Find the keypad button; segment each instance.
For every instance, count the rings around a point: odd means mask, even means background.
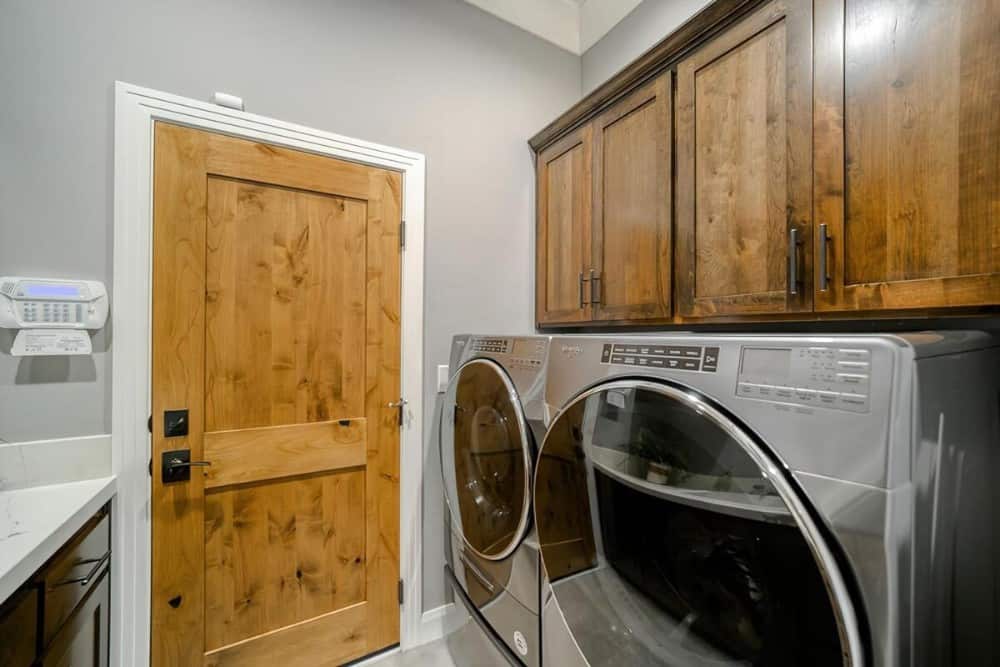
[[[759,390],[758,385],[752,383],[740,382],[737,387],[737,393],[739,396],[755,398],[759,396]]]
[[[866,412],[868,407],[868,395],[848,392],[842,392],[839,396],[837,406],[842,409],[854,412]]]
[[[863,349],[847,348],[843,348],[836,351],[838,359],[850,361],[869,361],[871,354],[869,350]]]

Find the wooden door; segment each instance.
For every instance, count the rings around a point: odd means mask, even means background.
[[[598,116],[594,122],[594,143],[593,274],[591,278],[591,300],[594,320],[640,320],[669,318],[671,309],[672,248],[671,243],[671,146],[672,119],[671,80],[668,72],[639,88]]]
[[[828,240],[816,234],[817,269],[815,298],[817,310],[869,310],[1000,304],[1000,4],[995,0],[816,0],[816,225],[826,225]]]
[[[592,183],[592,127],[588,124],[569,134],[541,152],[537,158],[536,318],[539,324],[553,324],[581,322],[590,319],[590,279]]]
[[[153,324],[152,666],[259,665],[288,667],[341,664],[398,642],[399,466],[397,412],[386,405],[400,396],[400,174],[226,136],[156,123],[154,165]],[[162,482],[165,452],[189,451],[191,461],[210,461],[211,467],[190,468],[190,481]],[[187,410],[187,436],[166,437],[165,411]]]
[[[795,0],[772,0],[685,59],[678,67],[677,100],[677,233],[676,256],[679,306],[682,315],[699,317],[719,315],[778,313],[811,309],[812,280],[808,272],[812,210],[812,53],[812,3]],[[799,243],[790,241],[796,233]]]

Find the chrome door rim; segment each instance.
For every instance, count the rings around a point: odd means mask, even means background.
[[[709,419],[737,442],[771,482],[788,508],[819,566],[820,574],[833,600],[835,617],[838,621],[838,634],[846,642],[851,666],[864,666],[864,655],[858,621],[851,595],[836,560],[804,503],[783,472],[748,433],[715,407],[694,389],[686,388],[661,380],[636,380],[620,379],[607,381],[590,387],[570,398],[551,420],[539,450],[539,457],[543,453],[554,424],[573,406],[595,394],[614,389],[644,389],[674,399]],[[538,482],[536,469],[532,484],[532,492]]]
[[[453,531],[457,531],[466,547],[478,556],[487,560],[500,561],[509,557],[518,547],[526,535],[529,521],[532,514],[531,497],[534,475],[531,454],[531,442],[526,419],[516,390],[502,366],[496,362],[488,359],[476,358],[463,364],[450,379],[446,394],[450,391],[464,370],[474,365],[483,365],[491,369],[499,378],[504,386],[516,417],[517,426],[524,461],[525,479],[521,513],[514,537],[503,551],[495,555],[484,554],[469,542],[461,525],[461,520],[456,518],[457,508],[453,508],[448,492],[443,493],[450,514]],[[439,462],[443,479],[448,475],[444,465],[444,450],[439,436]],[[441,434],[445,431],[442,423]],[[445,414],[442,410],[442,421]]]

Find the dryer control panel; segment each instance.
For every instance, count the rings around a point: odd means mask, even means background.
[[[786,347],[781,346],[769,347],[743,346],[741,352],[736,394],[741,397],[863,413],[870,411],[870,384],[872,355],[870,350],[858,347],[834,347],[818,346]]]

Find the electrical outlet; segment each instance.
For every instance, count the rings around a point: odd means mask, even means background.
[[[438,393],[444,393],[447,389],[449,378],[449,365],[437,365],[437,389]]]

